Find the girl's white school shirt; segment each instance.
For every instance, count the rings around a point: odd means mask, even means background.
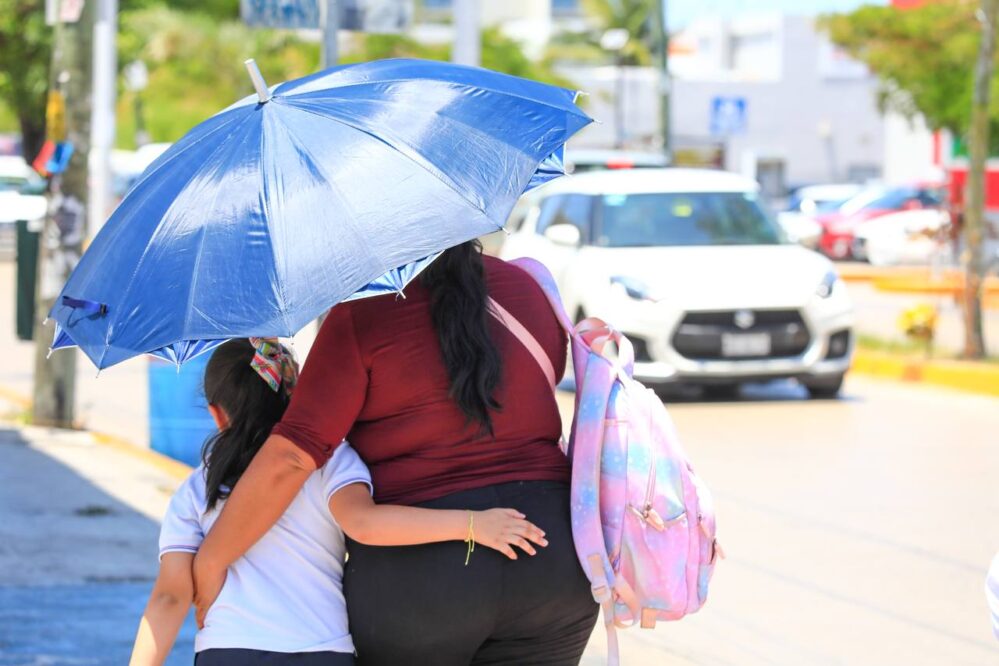
[[[346,552],[344,534],[332,517],[328,508],[329,498],[340,489],[352,483],[363,483],[371,487],[370,473],[354,450],[345,443],[340,445],[328,463],[311,475],[281,518],[246,554],[229,567],[226,581],[218,598],[207,614],[205,627],[196,634],[195,652],[216,648],[243,648],[287,653],[330,651],[352,653],[354,648],[350,635],[342,585],[343,565]],[[222,501],[211,511],[206,511],[206,487],[203,468],[199,466],[180,487],[172,498],[161,528],[160,555],[170,552],[196,552],[221,510]]]

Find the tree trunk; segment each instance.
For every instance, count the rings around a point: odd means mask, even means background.
[[[986,354],[983,331],[982,308],[983,285],[985,265],[984,249],[985,209],[985,174],[986,160],[989,153],[989,108],[990,86],[993,76],[997,21],[999,17],[999,0],[981,0],[980,19],[982,32],[979,53],[975,73],[969,140],[970,155],[963,234],[965,249],[963,255],[965,266],[964,314],[965,332],[964,356],[968,358],[983,358]]]
[[[33,400],[33,422],[38,425],[69,427],[74,426],[76,363],[76,349],[60,350],[48,358],[48,341],[52,339],[52,330],[44,322],[68,276],[79,260],[86,225],[92,84],[93,26],[98,3],[92,0],[85,3],[82,15],[77,23],[64,23],[56,26],[53,48],[50,89],[61,93],[65,100],[66,139],[75,149],[65,173],[51,176],[49,184],[50,204],[40,241],[35,326],[36,349]]]

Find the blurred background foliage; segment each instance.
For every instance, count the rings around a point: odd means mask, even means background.
[[[319,43],[296,32],[249,28],[239,21],[239,0],[120,0],[119,69],[139,59],[149,68],[148,87],[139,93],[128,91],[119,78],[117,145],[122,148],[135,148],[136,111],[135,94],[141,95],[144,126],[152,142],[175,141],[197,123],[253,91],[243,65],[244,59],[255,57],[269,82],[277,82],[314,72],[319,64]],[[22,132],[31,146],[30,137],[44,131],[44,114],[51,46],[51,29],[44,24],[44,0],[0,0],[0,132]],[[354,34],[342,43],[341,62],[348,63],[395,57],[414,57],[448,61],[451,50],[449,44],[422,44],[405,35]],[[566,86],[571,83],[557,75],[548,60],[532,61],[517,42],[491,27],[482,33],[482,65],[502,72]]]

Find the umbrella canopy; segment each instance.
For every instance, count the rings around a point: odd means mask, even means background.
[[[485,70],[437,62],[402,59],[338,67],[267,89],[258,81],[258,92],[199,124],[149,167],[101,230],[70,277],[49,316],[58,323],[53,348],[76,345],[101,369],[145,352],[180,363],[232,337],[292,335],[329,308],[348,298],[398,291],[442,250],[501,228],[521,193],[562,174],[561,153],[565,140],[592,120],[575,105],[576,92]]]

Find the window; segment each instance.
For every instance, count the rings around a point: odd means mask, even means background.
[[[600,205],[599,232],[594,241],[595,245],[605,247],[708,246],[713,245],[775,245],[783,242],[780,231],[761,209],[754,194],[735,192],[715,193],[646,193],[629,195],[617,194],[603,196]]]
[[[579,194],[570,194],[568,195],[554,196],[545,200],[542,204],[539,218],[537,224],[537,233],[543,234],[547,227],[564,224],[570,224],[579,229],[581,238],[586,242],[591,237],[592,197]]]

